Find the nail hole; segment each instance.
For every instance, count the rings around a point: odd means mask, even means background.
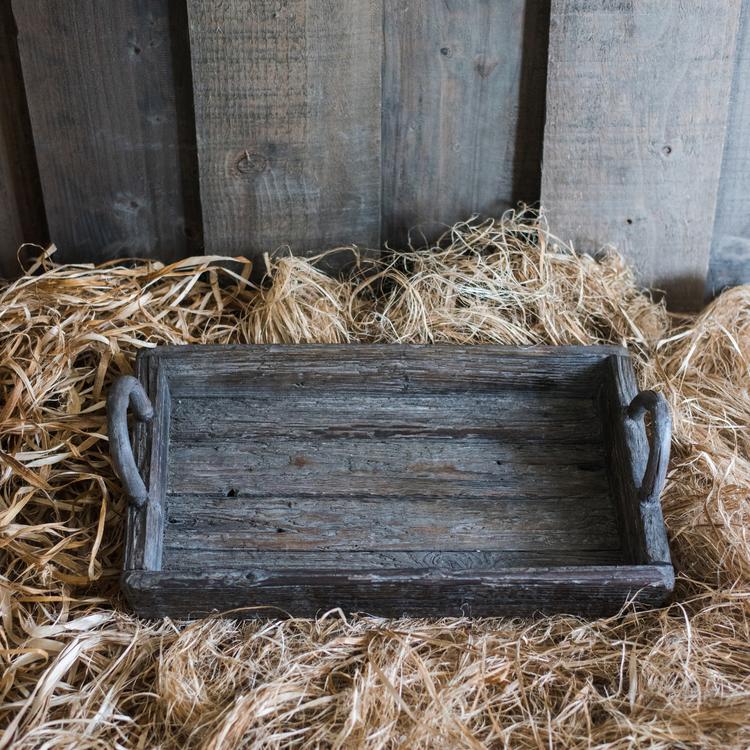
[[[236,489],[232,488],[226,493],[227,498],[228,497],[237,497],[238,493]]]
[[[672,147],[668,145],[665,145],[662,150],[663,154],[667,156],[671,155],[672,151]]]
[[[135,201],[131,201],[130,203],[130,207],[134,209],[138,208],[139,206],[139,204]]]
[[[631,225],[633,224],[633,220],[631,218],[627,218],[626,220],[626,224]]]
[[[448,57],[452,56],[451,55],[451,51],[449,47],[442,47],[440,50],[441,55]]]

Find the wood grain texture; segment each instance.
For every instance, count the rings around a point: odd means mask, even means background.
[[[566,550],[562,549],[514,550],[454,550],[450,549],[430,550],[350,550],[259,550],[245,549],[235,551],[234,565],[239,562],[249,570],[265,567],[272,570],[291,569],[302,569],[326,571],[353,570],[423,570],[438,569],[451,571],[516,568],[526,566],[540,567],[621,565],[624,559],[620,547],[606,550]],[[200,573],[206,570],[219,570],[226,565],[226,551],[223,547],[213,548],[202,545],[197,549],[193,539],[189,548],[171,536],[166,538],[163,551],[162,572]]]
[[[641,502],[639,489],[645,475],[649,453],[649,443],[645,427],[641,421],[628,418],[627,411],[638,390],[630,358],[614,356],[608,360],[606,367],[610,370],[600,394],[606,437],[605,443],[609,454],[610,479],[613,496],[619,511],[623,545],[631,563],[671,565],[669,546],[659,501]]]
[[[288,244],[297,255],[353,243],[366,248],[379,248],[380,196],[380,72],[382,48],[381,4],[372,0],[351,0],[343,4],[313,0],[260,0],[251,3],[246,0],[188,0],[206,252],[258,256]]]
[[[383,616],[518,616],[544,612],[563,612],[594,616],[612,614],[630,597],[645,606],[660,606],[674,587],[674,575],[670,566],[598,566],[525,569],[456,571],[412,569],[402,570],[366,570],[311,573],[310,569],[272,570],[253,568],[250,572],[196,573],[156,573],[149,571],[131,571],[124,574],[122,583],[125,593],[141,615],[148,617],[196,617],[227,609],[244,609],[232,613],[232,617],[276,617],[289,613],[297,616],[314,617],[334,608]]]
[[[119,256],[152,256],[168,262],[189,254],[199,248],[199,218],[190,92],[186,25],[180,3],[169,0],[121,0],[115,3],[80,0],[73,2],[47,2],[43,0],[16,0],[12,3],[19,29],[19,44],[51,238],[58,246],[57,261],[102,261]]]
[[[406,243],[411,228],[418,245],[423,235],[432,241],[454,222],[468,218],[471,214],[496,215],[519,200],[538,201],[545,84],[547,27],[550,3],[527,0],[452,0],[446,3],[429,0],[384,0],[383,151],[383,240],[397,247]]]
[[[20,271],[17,255],[20,246],[25,242],[44,244],[47,240],[47,230],[41,191],[18,51],[15,24],[10,4],[3,1],[0,5],[0,278],[14,278]]]
[[[740,2],[707,3],[702,0],[553,0],[551,13],[547,105],[542,182],[542,205],[547,210],[552,231],[584,251],[596,251],[610,242],[628,258],[645,284],[666,290],[669,305],[676,309],[699,308],[703,301],[724,144]]]
[[[166,374],[156,359],[142,358],[136,362],[136,375],[144,387],[154,410],[154,417],[149,423],[137,422],[134,431],[134,457],[142,478],[148,490],[148,502],[140,507],[130,504],[127,517],[124,563],[126,569],[140,569],[159,570],[161,566],[166,512],[166,475],[169,457],[169,429],[171,413],[171,398]]]
[[[535,610],[594,612],[615,611],[629,591],[644,602],[661,601],[670,589],[671,564],[658,546],[661,515],[631,502],[648,453],[643,425],[629,420],[625,429],[619,401],[635,387],[629,360],[618,347],[325,346],[161,347],[139,354],[137,371],[155,405],[157,420],[151,429],[137,428],[136,451],[155,507],[130,513],[124,587],[140,614],[160,612],[181,616],[226,607],[273,604],[303,615],[328,605],[394,614],[413,599],[412,613],[446,614],[466,608],[475,613],[529,613]],[[184,587],[201,578],[201,593],[187,601]],[[162,578],[126,572],[162,570]],[[556,587],[563,567],[573,578]],[[635,570],[642,562],[662,565]],[[617,448],[606,450],[607,435]],[[617,421],[614,431],[602,418]],[[165,599],[159,604],[159,580]]]
[[[206,379],[224,397],[246,397],[255,393],[274,394],[283,391],[287,396],[300,390],[320,394],[334,391],[340,396],[360,394],[366,385],[369,394],[406,392],[416,396],[421,392],[448,394],[470,390],[474,395],[519,390],[554,391],[557,396],[591,396],[601,377],[599,368],[609,355],[627,353],[623,348],[615,346],[514,347],[510,346],[396,345],[311,345],[166,346],[139,353],[140,358],[156,357],[161,360],[169,376],[172,397],[177,398],[206,395]],[[449,378],[446,374],[446,361],[451,363]],[[209,359],[211,372],[204,372]]]
[[[707,298],[716,295],[725,287],[750,283],[750,4],[744,2],[741,7],[739,30],[737,40],[728,124],[715,218],[708,279],[706,287]]]
[[[229,569],[241,558],[243,550],[416,550],[427,551],[451,548],[472,551],[488,543],[503,551],[562,549],[571,557],[576,550],[612,550],[620,548],[614,508],[606,492],[567,497],[563,481],[556,496],[549,499],[539,498],[527,489],[527,496],[496,498],[489,487],[459,496],[454,496],[452,482],[446,477],[443,496],[413,497],[402,494],[398,483],[381,496],[355,489],[349,496],[329,498],[324,494],[307,498],[299,492],[286,495],[271,495],[273,485],[265,484],[265,497],[244,496],[232,503],[226,495],[170,494],[167,501],[171,509],[166,537],[173,549],[183,549],[188,558],[194,558],[196,539],[208,549],[225,549],[222,568]],[[316,479],[326,480],[321,473]]]

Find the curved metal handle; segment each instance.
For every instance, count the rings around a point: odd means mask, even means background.
[[[153,407],[140,381],[132,376],[120,376],[110,388],[107,399],[108,432],[110,444],[110,452],[114,466],[132,503],[141,508],[148,499],[148,491],[135,463],[128,432],[127,418],[128,404],[132,407],[137,420],[143,422],[150,421],[154,415]]]
[[[665,482],[670,453],[672,422],[668,405],[663,395],[653,391],[648,390],[638,393],[627,408],[627,417],[633,420],[642,418],[647,411],[652,415],[652,437],[646,469],[640,486],[640,502],[645,503],[658,501]]]

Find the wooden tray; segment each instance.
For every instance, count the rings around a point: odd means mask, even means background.
[[[595,615],[614,612],[630,597],[648,605],[660,605],[673,588],[673,574],[659,501],[669,453],[670,421],[664,398],[651,392],[638,393],[627,351],[616,347],[305,346],[160,347],[140,354],[136,378],[124,376],[112,388],[108,402],[112,458],[132,503],[129,511],[123,587],[136,613],[145,616],[191,617],[215,611],[252,607],[232,616],[273,616],[280,611],[308,617],[335,607],[384,615],[511,615],[558,611]],[[138,419],[131,453],[126,416],[129,401]],[[641,416],[651,411],[651,449]]]

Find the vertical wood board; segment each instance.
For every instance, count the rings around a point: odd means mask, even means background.
[[[57,261],[101,261],[122,256],[152,256],[168,262],[193,252],[199,241],[197,188],[194,171],[194,133],[191,124],[190,82],[178,79],[189,72],[186,23],[180,3],[167,0],[118,0],[117,4],[83,0],[72,3],[37,0],[14,0],[13,6],[19,29],[19,44],[51,238],[59,247]]]
[[[46,243],[47,233],[33,143],[17,46],[16,31],[10,4],[3,1],[0,5],[0,278],[11,278],[19,274],[20,268],[17,259],[18,249],[23,242]]]
[[[188,0],[206,252],[258,256],[287,245],[298,255],[351,243],[367,248],[379,247],[380,197],[380,71],[382,47],[381,3],[365,0],[336,3],[313,0],[230,0],[220,3],[207,0]]]
[[[743,3],[736,49],[729,118],[715,219],[708,281],[706,291],[709,296],[719,293],[724,287],[750,283],[750,5]]]
[[[628,258],[645,284],[666,290],[670,306],[676,309],[696,308],[703,302],[724,142],[740,0],[709,4],[700,0],[552,0],[546,120],[542,182],[542,205],[547,210],[552,231],[584,251],[596,251],[610,242]]]
[[[474,0],[452,0],[448,2],[384,0],[383,157],[383,239],[396,247],[406,243],[410,229],[417,245],[423,236],[431,241],[454,222],[468,218],[471,214],[496,215],[519,200],[538,201],[545,86],[547,27],[550,2]]]

